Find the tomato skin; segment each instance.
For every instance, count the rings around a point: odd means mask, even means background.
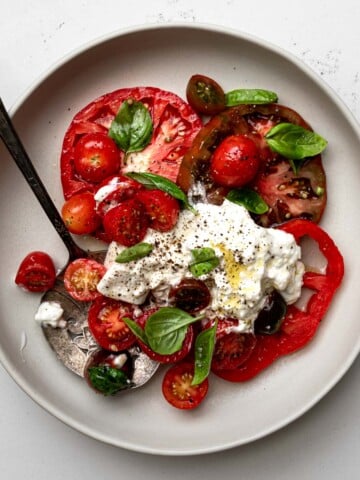
[[[221,86],[213,79],[204,75],[196,74],[189,79],[186,89],[186,95],[188,103],[194,108],[194,110],[201,114],[209,115],[213,115],[218,113],[225,109],[225,94]]]
[[[56,273],[54,264],[51,258],[47,253],[40,251],[33,251],[24,258],[20,264],[15,279],[15,283],[19,286],[31,292],[44,292],[50,289],[54,286],[56,279]]]
[[[74,116],[64,136],[61,155],[61,179],[65,200],[76,194],[85,191],[94,191],[97,185],[80,178],[76,173],[74,163],[74,153],[75,145],[84,134],[97,133],[107,134],[111,124],[123,101],[131,98],[147,105],[153,121],[153,136],[150,144],[136,155],[149,160],[148,171],[161,175],[175,181],[177,176],[181,160],[184,154],[190,146],[194,137],[201,127],[202,123],[199,117],[191,107],[179,97],[173,93],[154,87],[136,87],[119,89],[101,96],[87,105]],[[121,172],[123,168],[124,153],[120,151]]]
[[[309,236],[317,243],[321,252],[327,260],[327,266],[324,274],[309,271],[305,272],[303,279],[304,287],[314,291],[308,302],[305,310],[300,310],[294,305],[288,306],[287,313],[279,331],[272,335],[257,335],[257,342],[253,351],[248,360],[238,368],[230,370],[218,370],[214,373],[226,380],[234,382],[240,382],[249,380],[273,363],[279,357],[296,351],[304,347],[314,336],[331,303],[333,296],[340,285],[344,274],[344,262],[341,254],[332,239],[319,226],[312,222],[300,219],[295,219],[276,227],[294,235],[297,242],[304,236]]]
[[[257,147],[253,140],[244,135],[231,135],[224,139],[216,149],[211,159],[210,166],[210,172],[212,177],[217,184],[228,187],[240,188],[248,184],[255,176],[259,168],[260,161]]]
[[[165,374],[162,385],[162,391],[165,398],[169,404],[178,409],[192,409],[198,407],[204,399],[208,391],[209,385],[208,377],[201,384],[195,385],[191,385],[192,379],[193,379],[194,365],[187,362],[183,362],[173,365]]]
[[[97,285],[105,273],[107,268],[104,265],[99,263],[94,260],[85,258],[81,258],[73,261],[66,268],[64,275],[64,285],[67,291],[75,300],[87,302],[88,301],[92,301],[101,296],[101,295],[97,290]]]
[[[176,224],[179,216],[180,208],[178,201],[173,197],[167,193],[158,189],[150,190],[143,189],[136,195],[136,199],[143,203],[148,216],[150,220],[150,227],[161,232],[166,232],[172,230]]]
[[[236,327],[238,323],[237,320],[228,318],[229,319],[219,319],[218,322],[216,334],[216,340],[211,368],[215,372],[219,370],[233,369],[237,368],[249,358],[255,348],[256,342],[256,337],[250,333],[239,333],[231,330],[232,327]]]
[[[145,344],[138,339],[137,340],[139,345],[143,352],[153,360],[166,364],[172,363],[176,363],[182,360],[187,357],[190,352],[193,345],[194,337],[194,332],[193,325],[190,325],[187,330],[183,343],[182,348],[178,351],[172,354],[167,355],[163,355],[153,351],[150,347]],[[136,319],[137,322],[144,330],[146,322],[150,315],[156,312],[157,308],[151,308],[142,315]]]
[[[62,218],[68,230],[74,234],[88,234],[92,233],[100,227],[101,223],[101,219],[96,213],[95,209],[96,205],[93,194],[89,192],[83,192],[75,195],[68,199],[64,204],[61,211]]]
[[[123,201],[115,207],[109,210],[105,215],[103,219],[103,225],[107,236],[110,240],[115,241],[127,247],[132,246],[142,241],[146,234],[149,224],[149,220],[144,205],[139,201],[134,198]]]
[[[118,172],[120,165],[120,153],[114,141],[104,133],[97,132],[95,133],[89,133],[81,137],[74,147],[74,164],[76,173],[86,181],[94,183],[99,183],[109,176]]]
[[[119,174],[113,175],[105,179],[98,187],[95,193],[96,205],[96,211],[101,218],[103,218],[107,211],[123,201],[134,197],[136,193],[144,189],[143,185],[127,176]]]
[[[133,318],[133,309],[132,305],[119,301],[114,300],[101,296],[91,304],[88,315],[88,320],[89,330],[99,345],[106,350],[114,352],[125,350],[132,346],[136,342],[136,337],[122,320],[123,317]]]

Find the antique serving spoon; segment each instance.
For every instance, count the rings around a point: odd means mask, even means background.
[[[78,375],[83,377],[85,367],[89,359],[99,348],[88,329],[87,315],[90,303],[76,301],[69,295],[64,287],[63,276],[66,266],[72,261],[78,258],[91,258],[102,263],[105,257],[106,251],[85,251],[76,244],[66,227],[58,211],[36,171],[24,148],[0,97],[0,135],[6,147],[22,173],[52,224],[64,243],[69,253],[69,259],[67,264],[58,274],[55,286],[43,295],[40,303],[52,301],[59,303],[64,311],[63,317],[65,328],[55,328],[43,322],[42,329],[46,338],[58,357],[66,367]],[[133,373],[130,388],[136,388],[147,382],[153,375],[158,367],[158,363],[150,359],[136,346],[126,351],[133,361]]]

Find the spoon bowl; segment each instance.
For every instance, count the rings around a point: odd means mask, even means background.
[[[63,276],[68,264],[79,258],[89,258],[103,264],[107,250],[95,251],[85,251],[76,244],[66,227],[58,211],[36,171],[16,131],[1,99],[0,100],[0,136],[9,152],[22,173],[26,181],[39,201],[44,211],[65,245],[69,253],[68,263],[58,273],[54,287],[46,292],[41,299],[41,304],[47,302],[55,302],[61,305],[63,312],[62,318],[64,325],[60,327],[51,326],[45,322],[41,324],[43,332],[49,344],[63,364],[74,373],[82,377],[89,357],[98,347],[88,328],[87,316],[90,302],[78,302],[72,298],[64,287]],[[133,361],[133,374],[130,388],[136,388],[147,382],[153,375],[159,366],[158,362],[153,361],[140,351],[139,347],[133,347],[126,351]]]

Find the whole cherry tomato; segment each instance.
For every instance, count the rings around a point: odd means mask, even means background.
[[[95,211],[96,203],[93,194],[89,192],[83,192],[75,195],[66,201],[62,208],[61,214],[65,224],[69,231],[74,234],[89,234],[94,232],[101,224],[101,220]]]

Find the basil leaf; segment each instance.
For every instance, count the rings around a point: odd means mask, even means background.
[[[289,123],[280,123],[274,127],[266,134],[265,138],[271,149],[288,159],[295,160],[301,160],[305,158],[314,156],[322,152],[325,148],[327,144],[327,141],[315,132],[306,129],[300,126]]]
[[[124,323],[125,323],[135,336],[139,338],[145,345],[148,345],[148,341],[146,335],[144,331],[135,321],[128,317],[123,317],[122,319]]]
[[[140,259],[150,254],[154,247],[150,244],[145,242],[141,242],[131,247],[126,248],[116,257],[115,261],[119,263],[127,263],[135,260]]]
[[[145,333],[149,347],[155,352],[164,355],[169,355],[178,351],[182,348],[182,345],[189,325],[204,317],[203,316],[193,317],[184,311],[174,307],[162,307],[148,318],[145,327]]]
[[[277,94],[271,91],[260,89],[238,89],[225,93],[226,106],[230,107],[242,104],[253,104],[251,105],[260,104],[265,104],[277,102],[278,98]]]
[[[196,211],[192,205],[191,206],[186,195],[175,183],[168,179],[159,175],[153,173],[145,172],[132,172],[125,175],[137,181],[142,184],[147,188],[151,189],[154,188],[162,190],[183,203],[186,208],[196,213]]]
[[[153,128],[151,116],[148,110],[143,103],[131,99],[127,99],[122,103],[118,112],[111,124],[108,134],[124,152],[129,153],[143,150],[150,142]]]
[[[107,396],[116,394],[119,391],[124,389],[129,388],[131,383],[128,377],[122,370],[112,367],[108,365],[91,366],[88,370],[89,379],[93,387],[100,392]]]
[[[215,344],[216,337],[217,321],[213,326],[204,330],[200,333],[198,335],[195,342],[195,363],[194,376],[191,384],[196,385],[202,383],[208,376],[210,372],[213,353]]]
[[[229,201],[243,206],[249,211],[253,213],[261,215],[269,210],[268,206],[261,196],[254,190],[245,186],[244,188],[231,190],[228,193],[226,197]]]
[[[203,247],[205,248],[201,248],[190,250],[193,257],[193,261],[189,267],[190,271],[195,278],[199,277],[210,272],[219,265],[219,259],[216,255],[214,249],[207,247]]]

